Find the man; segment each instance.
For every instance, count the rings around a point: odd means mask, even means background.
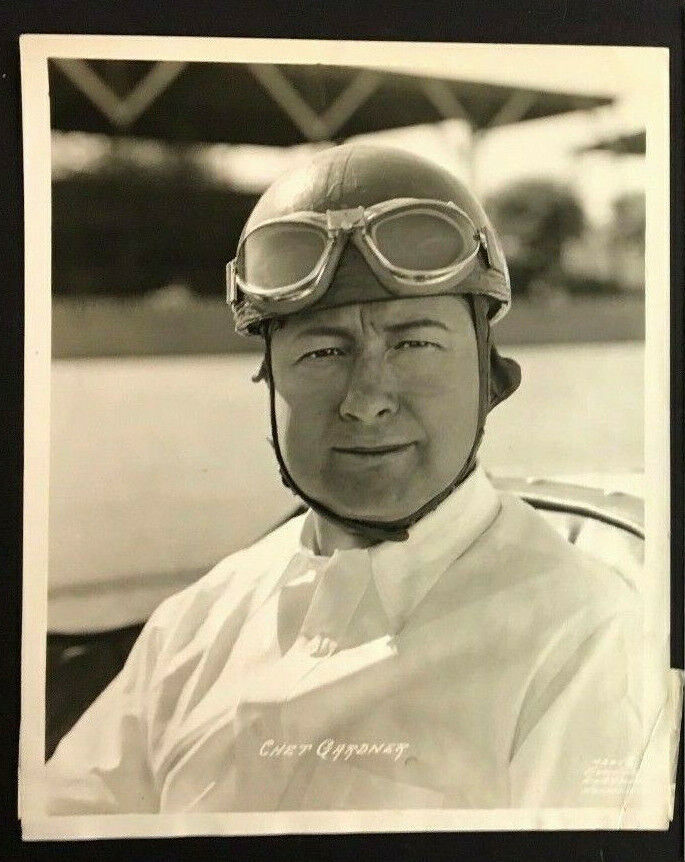
[[[263,337],[265,352],[261,375],[268,385],[273,445],[283,480],[309,508],[251,547],[227,558],[200,581],[163,603],[149,621],[121,673],[60,744],[48,767],[52,813],[601,806],[623,806],[630,789],[624,778],[599,789],[593,767],[605,761],[629,766],[641,748],[638,682],[625,625],[637,632],[631,591],[617,574],[565,542],[528,505],[495,491],[475,459],[488,411],[519,385],[519,366],[499,356],[490,341],[490,324],[506,312],[510,299],[509,277],[497,238],[481,206],[455,177],[423,159],[396,150],[349,145],[325,150],[303,169],[276,182],[261,198],[246,225],[229,272],[237,329]]]

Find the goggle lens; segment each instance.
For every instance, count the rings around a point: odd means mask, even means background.
[[[321,260],[328,241],[324,232],[303,223],[275,223],[262,226],[247,236],[242,247],[239,261],[240,275],[246,284],[265,289],[279,288],[291,284],[296,284],[310,277]]]
[[[387,215],[372,225],[370,232],[371,237],[378,250],[390,264],[403,270],[430,273],[453,266],[466,258],[476,247],[475,237],[468,245],[469,235],[451,219],[434,212],[424,211],[415,211]]]

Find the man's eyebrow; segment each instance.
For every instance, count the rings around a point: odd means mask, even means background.
[[[429,327],[433,327],[441,329],[447,332],[452,332],[451,328],[442,321],[431,318],[421,318],[387,325],[382,327],[385,331],[394,333],[414,328]],[[326,336],[353,337],[350,329],[344,326],[324,325],[319,325],[313,324],[304,328],[297,333],[295,337],[299,338],[315,336]]]
[[[312,325],[304,328],[295,334],[296,339],[297,338],[313,336],[345,336],[350,337],[350,331],[343,327],[338,327],[330,325],[316,325]]]
[[[430,318],[423,318],[419,319],[414,319],[404,322],[389,325],[384,327],[387,331],[392,332],[402,331],[410,328],[431,327],[436,327],[448,332],[451,332],[451,328],[442,321]]]

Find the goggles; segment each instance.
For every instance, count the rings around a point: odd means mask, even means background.
[[[245,233],[240,241],[236,256],[227,266],[228,299],[235,309],[248,304],[259,318],[294,313],[317,302],[329,288],[348,238],[353,242],[378,280],[390,294],[399,297],[449,293],[469,276],[477,266],[479,253],[483,251],[489,267],[496,269],[488,251],[488,228],[478,228],[466,212],[451,202],[408,198],[399,198],[364,207],[319,212],[297,212],[264,221]],[[501,277],[477,292],[487,293],[502,302],[508,300],[508,279],[505,273],[498,273]]]

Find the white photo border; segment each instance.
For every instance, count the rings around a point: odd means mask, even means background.
[[[645,91],[647,141],[646,178],[645,500],[646,538],[645,571],[660,573],[646,595],[645,666],[664,668],[664,675],[647,675],[648,702],[668,703],[669,679],[670,565],[670,526],[669,161],[669,50],[658,47],[585,46],[286,40],[190,37],[39,35],[21,36],[22,107],[23,111],[26,287],[25,368],[24,554],[19,811],[25,840],[84,838],[315,833],[568,829],[668,829],[667,789],[671,788],[671,753],[666,732],[654,766],[655,805],[630,813],[617,822],[615,813],[601,809],[301,812],[50,817],[44,813],[45,655],[47,620],[51,333],[50,110],[48,88],[48,58],[66,58],[223,62],[376,65],[382,53],[384,65],[404,67],[409,56],[415,68],[440,75],[459,56],[459,62],[476,81],[504,60],[524,68],[531,63],[546,70],[550,88],[580,90],[584,80],[598,80],[601,75],[626,79]]]

